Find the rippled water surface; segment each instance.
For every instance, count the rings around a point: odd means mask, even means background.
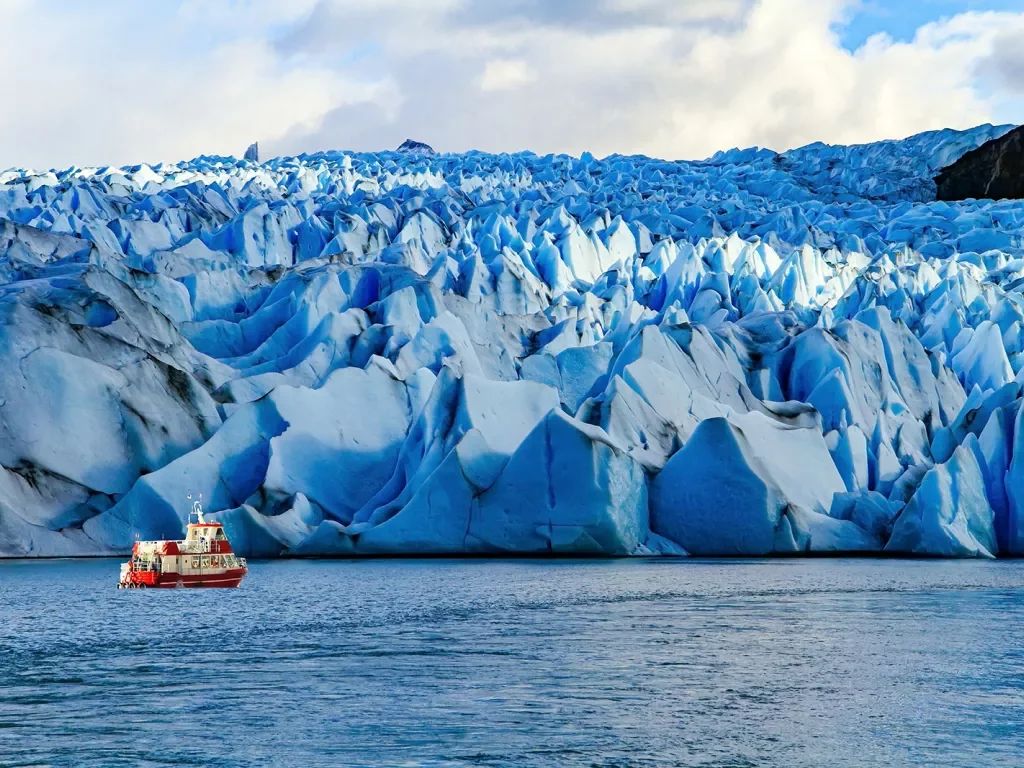
[[[318,561],[256,562],[239,591],[116,591],[118,561],[0,561],[0,765],[342,765],[655,766],[1024,765],[1024,563],[865,560],[697,561]]]

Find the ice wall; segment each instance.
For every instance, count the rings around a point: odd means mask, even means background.
[[[189,493],[202,492],[240,550],[251,555],[529,553],[750,555],[872,551],[947,556],[1024,555],[1024,446],[1020,403],[1024,346],[1024,202],[933,202],[935,171],[1010,127],[984,126],[856,147],[814,145],[780,155],[764,150],[730,150],[703,162],[669,162],[641,157],[335,152],[259,162],[209,156],[171,165],[0,172],[0,556],[115,553],[141,538],[180,536]]]

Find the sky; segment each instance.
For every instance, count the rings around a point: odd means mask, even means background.
[[[764,146],[779,151],[817,141],[855,144],[944,127],[964,128],[983,123],[1024,123],[1024,0],[145,0],[0,0],[0,64],[6,74],[0,81],[0,167],[44,168],[170,161],[206,154],[242,154],[249,143],[259,140],[262,157],[330,149],[381,150],[413,137],[445,152],[466,150],[644,154],[672,159],[699,159],[735,146]]]

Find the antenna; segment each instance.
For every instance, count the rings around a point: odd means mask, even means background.
[[[191,502],[191,507],[189,515],[189,522],[191,523],[192,516],[195,515],[198,524],[204,524],[205,522],[203,515],[202,504],[202,494],[200,493],[197,500],[192,501],[192,495],[188,494],[188,498]]]

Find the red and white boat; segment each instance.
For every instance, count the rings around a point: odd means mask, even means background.
[[[121,566],[119,588],[230,587],[237,587],[247,572],[246,559],[234,555],[221,523],[204,521],[200,498],[192,503],[185,540],[139,541],[134,544],[131,559]]]

